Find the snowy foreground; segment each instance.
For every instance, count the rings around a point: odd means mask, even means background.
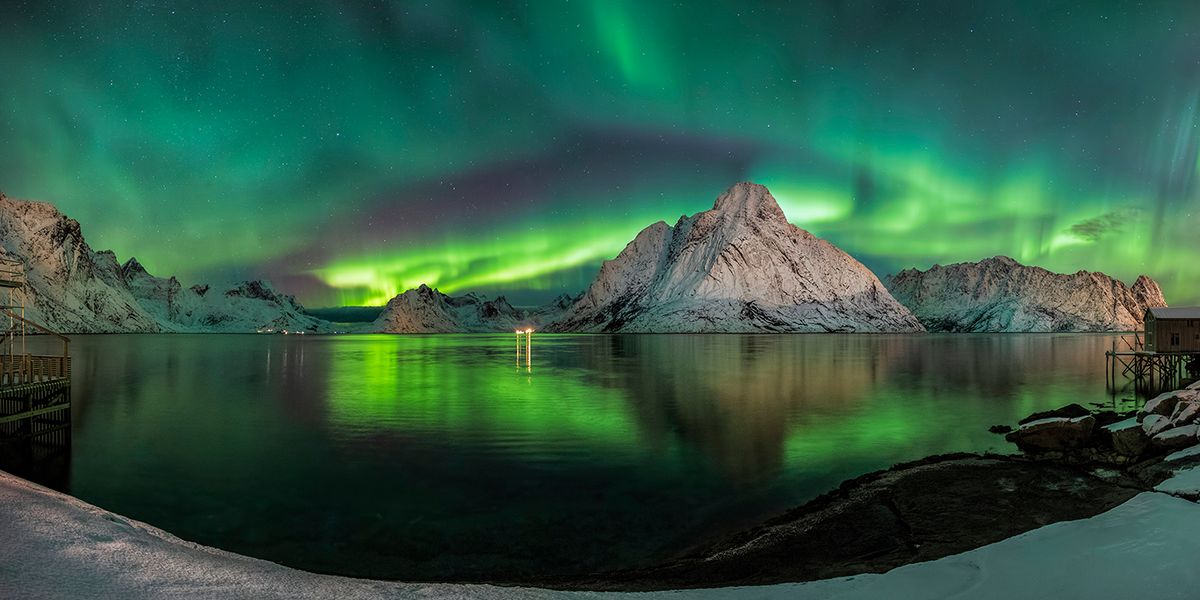
[[[645,593],[597,593],[455,584],[410,584],[363,580],[313,574],[183,541],[165,532],[0,472],[0,598],[409,598],[497,598],[501,599],[590,598],[766,599],[916,599],[920,598],[1013,599],[1197,598],[1200,572],[1194,568],[1200,552],[1200,505],[1165,493],[1147,492],[1106,513],[1084,520],[1053,524],[1001,542],[939,560],[902,567],[881,575],[865,575],[799,584]],[[1178,476],[1193,480],[1200,472],[1183,471]]]

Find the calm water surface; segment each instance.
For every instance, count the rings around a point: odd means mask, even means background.
[[[197,542],[310,570],[361,576],[409,579],[516,579],[531,575],[579,573],[648,562],[718,533],[747,526],[833,488],[843,480],[902,461],[953,451],[1011,450],[986,427],[1070,402],[1106,403],[1103,351],[1111,344],[1108,335],[807,335],[623,336],[535,335],[531,367],[516,361],[513,336],[79,336],[74,339],[74,443],[69,472],[57,484],[77,497]]]

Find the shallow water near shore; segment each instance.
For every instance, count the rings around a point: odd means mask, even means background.
[[[68,469],[35,473],[35,478],[109,510],[158,526],[187,540],[318,572],[410,580],[515,580],[579,574],[652,562],[705,539],[759,522],[864,473],[929,455],[957,451],[1012,451],[989,427],[1072,402],[1113,403],[1105,389],[1104,356],[1113,336],[1070,334],[942,335],[534,335],[530,362],[518,358],[512,334],[422,336],[342,336],[166,335],[76,336],[73,341],[73,450]]]

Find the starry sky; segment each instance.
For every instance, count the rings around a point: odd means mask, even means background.
[[[140,259],[155,274],[177,274],[185,283],[265,276],[309,306],[374,305],[423,282],[447,292],[505,293],[514,304],[531,304],[584,288],[602,260],[613,257],[644,226],[706,209],[727,186],[745,179],[768,185],[792,222],[843,247],[880,274],[1001,254],[1058,271],[1100,270],[1129,281],[1144,272],[1160,280],[1170,303],[1200,302],[1200,218],[1197,214],[1200,89],[1200,2],[1019,1],[997,2],[645,0],[417,1],[5,1],[0,8],[0,189],[14,197],[47,200],[81,222],[90,244]]]

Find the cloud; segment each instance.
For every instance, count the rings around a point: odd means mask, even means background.
[[[1070,232],[1079,239],[1091,242],[1095,242],[1110,233],[1121,231],[1126,224],[1137,219],[1139,215],[1139,210],[1132,208],[1124,208],[1076,223],[1069,228]]]

